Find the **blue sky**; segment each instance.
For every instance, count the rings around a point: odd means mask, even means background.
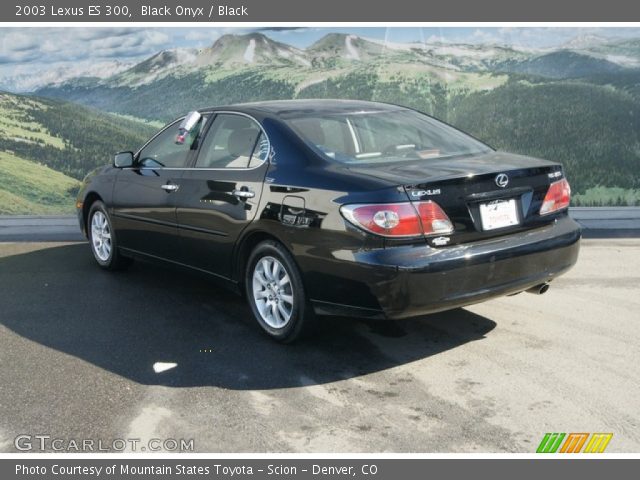
[[[227,33],[247,33],[253,30],[260,30],[274,39],[303,49],[329,32],[347,33],[394,42],[437,42],[514,45],[519,47],[538,48],[558,46],[577,37],[595,35],[609,38],[640,37],[640,28],[558,27],[498,27],[494,28],[474,27],[421,28],[411,27],[382,28],[378,27],[271,28],[251,29],[244,28],[176,27],[153,28],[137,27],[75,27],[71,28],[27,27],[0,28],[0,88],[9,85],[8,78],[38,75],[71,75],[75,72],[81,73],[91,67],[98,73],[100,69],[107,70],[114,61],[129,63],[141,60],[165,49],[180,47],[202,47],[211,45],[220,35]]]

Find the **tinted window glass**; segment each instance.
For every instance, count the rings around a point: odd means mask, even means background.
[[[165,129],[146,146],[141,151],[139,155],[139,164],[144,167],[169,167],[176,168],[185,167],[190,150],[194,147],[203,126],[206,122],[206,118],[203,117],[198,124],[191,131],[183,144],[176,144],[175,140],[178,133],[178,128],[180,121],[175,122]]]
[[[361,164],[452,157],[488,152],[490,148],[469,136],[430,117],[411,110],[359,112],[321,116],[307,115],[303,117],[287,119],[287,122],[306,140],[320,150],[329,159],[345,163]]]
[[[345,152],[354,153],[353,142],[350,137],[351,133],[346,116],[329,116],[325,117],[311,117],[292,120],[294,126],[306,139],[326,152]]]
[[[259,162],[259,158],[268,156],[268,145],[258,124],[253,120],[242,115],[226,114],[216,115],[213,125],[203,141],[200,153],[196,163],[196,167],[205,168],[248,168],[253,155],[255,149],[256,159],[252,161],[252,167]]]
[[[262,131],[259,136],[254,150],[249,163],[249,167],[252,168],[257,166],[266,161],[268,158],[270,147],[268,140]]]

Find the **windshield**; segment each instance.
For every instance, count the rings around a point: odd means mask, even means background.
[[[307,115],[285,120],[302,137],[318,149],[328,158],[338,162],[352,164],[364,164],[440,158],[485,153],[491,150],[488,146],[453,128],[426,115],[410,110],[355,112],[321,115]]]

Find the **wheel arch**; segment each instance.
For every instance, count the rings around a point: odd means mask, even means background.
[[[247,233],[239,240],[234,258],[233,271],[232,275],[238,286],[241,293],[244,294],[244,273],[250,253],[257,245],[263,241],[271,240],[276,242],[283,246],[290,255],[298,267],[295,257],[292,252],[291,248],[276,235],[261,229],[257,229]]]
[[[103,201],[102,197],[95,191],[90,191],[85,197],[82,207],[82,219],[84,224],[84,228],[85,236],[89,237],[88,236],[88,216],[92,205],[97,201]]]

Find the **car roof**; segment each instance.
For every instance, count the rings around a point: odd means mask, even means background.
[[[311,113],[320,115],[335,114],[354,112],[369,112],[392,111],[400,110],[406,108],[401,106],[383,103],[355,100],[329,99],[300,99],[296,100],[283,100],[265,101],[237,104],[227,106],[211,107],[201,110],[201,112],[206,112],[216,110],[230,110],[242,112],[260,112],[285,118],[290,117],[295,117]]]

